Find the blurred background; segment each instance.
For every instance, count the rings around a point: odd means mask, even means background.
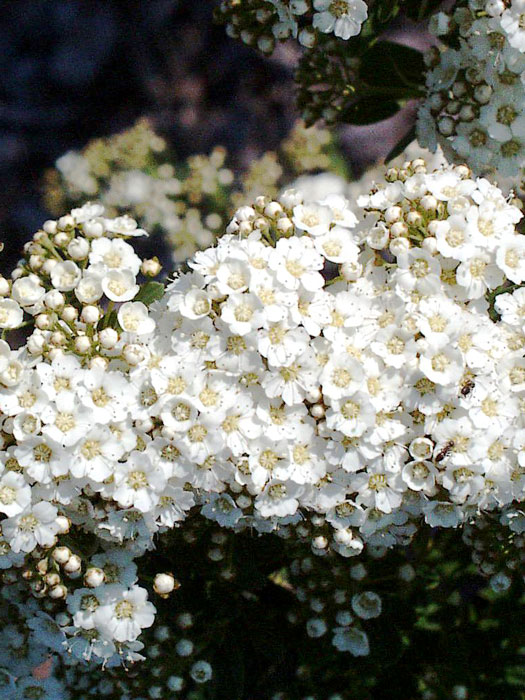
[[[194,153],[207,153],[218,143],[228,148],[232,164],[244,167],[255,157],[279,144],[298,116],[294,109],[293,72],[299,49],[293,42],[279,47],[270,60],[226,36],[224,28],[212,24],[213,0],[104,0],[0,0],[0,238],[6,246],[1,269],[10,269],[22,244],[49,215],[42,201],[43,174],[65,151],[81,148],[95,137],[112,134],[130,126],[139,117],[146,114],[179,159]],[[352,170],[356,174],[385,155],[414,120],[414,105],[410,105],[392,120],[369,127],[347,127],[341,134],[342,148]],[[395,38],[424,49],[428,42],[420,27],[403,25],[394,30]]]

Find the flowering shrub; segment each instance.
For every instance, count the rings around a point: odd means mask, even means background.
[[[346,557],[380,558],[393,545],[404,546],[429,529],[466,526],[465,538],[495,592],[509,588],[523,548],[523,401],[525,374],[521,285],[525,280],[525,251],[517,226],[522,214],[488,179],[474,179],[466,166],[441,166],[433,172],[420,158],[393,168],[356,204],[335,193],[313,202],[294,189],[240,207],[215,247],[200,252],[167,285],[147,280],[161,272],[157,259],[141,260],[129,242],[146,234],[130,216],[106,217],[101,204],[87,204],[44,226],[28,245],[10,280],[1,279],[0,326],[16,339],[0,346],[0,402],[3,448],[0,463],[1,558],[5,615],[22,614],[25,667],[6,659],[5,697],[18,697],[26,686],[61,699],[61,685],[55,677],[37,682],[26,674],[51,651],[65,658],[61,667],[66,689],[75,687],[83,664],[113,668],[156,655],[154,642],[144,648],[144,633],[160,642],[176,638],[174,662],[162,678],[171,693],[213,681],[201,611],[182,608],[174,623],[152,629],[157,611],[181,583],[171,572],[186,568],[180,552],[200,538],[211,537],[207,557],[221,566],[217,576],[188,567],[182,587],[203,586],[211,600],[232,580],[241,599],[247,557],[232,551],[248,532],[274,533],[288,548],[281,573],[272,554],[262,579],[292,591],[300,606],[289,624],[303,617],[308,638],[316,640],[328,634],[335,649],[359,657],[371,653],[366,628],[383,610],[382,598],[368,582],[366,565],[345,565]],[[313,569],[323,573],[332,602],[300,582]],[[485,561],[483,554],[497,526],[501,552]],[[98,671],[78,689],[81,697],[104,684]],[[117,670],[108,692],[123,693],[126,683]],[[148,697],[163,697],[164,686],[154,686]],[[400,581],[414,577],[406,565]],[[195,625],[195,643],[184,633]]]

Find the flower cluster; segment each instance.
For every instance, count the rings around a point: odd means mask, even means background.
[[[485,180],[470,180],[467,168],[447,168],[427,175],[422,161],[416,162],[400,174],[389,173],[390,183],[360,202],[368,213],[361,225],[339,196],[305,206],[299,193],[288,191],[277,201],[258,200],[254,208],[241,208],[216,248],[195,255],[192,272],[171,283],[162,302],[164,318],[174,330],[160,353],[177,374],[170,376],[182,390],[168,401],[160,417],[188,463],[192,482],[216,492],[202,512],[224,524],[265,528],[269,519],[296,518],[300,510],[322,512],[333,527],[335,546],[346,555],[360,551],[364,541],[389,544],[409,537],[421,515],[429,525],[456,526],[481,509],[497,507],[521,497],[523,486],[516,463],[523,382],[522,331],[507,323],[493,324],[484,295],[508,280],[524,281],[523,240],[513,227],[522,214]],[[341,274],[326,281],[330,268]],[[313,544],[326,548],[326,537]],[[189,366],[192,384],[183,375]]]
[[[344,196],[333,194],[311,203],[296,189],[240,207],[215,247],[196,253],[186,274],[179,273],[167,286],[140,279],[159,273],[158,261],[140,259],[126,239],[145,234],[130,217],[107,218],[100,204],[87,204],[38,231],[9,280],[1,280],[0,325],[6,331],[31,327],[15,351],[3,340],[0,349],[0,402],[3,449],[0,457],[1,567],[20,571],[34,595],[61,605],[59,643],[75,657],[112,664],[140,658],[141,632],[153,624],[155,609],[139,580],[135,560],[192,514],[236,531],[277,532],[283,539],[309,541],[314,552],[357,556],[366,545],[378,553],[397,543],[406,544],[423,525],[453,527],[523,499],[525,336],[521,282],[525,281],[525,239],[514,229],[522,214],[487,180],[471,178],[468,168],[444,166],[430,173],[421,159],[388,170],[386,181],[361,198],[354,212]],[[367,651],[366,635],[342,615],[334,639],[335,647],[360,655]],[[374,592],[351,603],[359,618],[379,614],[381,604]],[[172,574],[160,573],[152,586],[161,599],[178,587]],[[313,637],[320,629],[318,622],[310,625]]]
[[[512,183],[515,188],[522,176],[525,163],[525,94],[523,81],[525,74],[525,32],[523,20],[525,6],[521,0],[470,0],[456,4],[452,14],[439,13],[433,19],[431,25],[435,33],[447,46],[444,50],[432,49],[426,58],[430,69],[427,75],[427,96],[419,110],[418,137],[421,144],[433,149],[438,141],[450,156],[460,162],[465,162],[477,173],[489,173],[501,183],[507,176],[512,178]]]
[[[359,34],[368,14],[368,8],[365,0],[241,0],[223,0],[216,13],[217,21],[226,25],[226,31],[231,38],[238,38],[248,45],[255,47],[265,54],[271,54],[274,50],[276,43],[292,38],[297,39],[302,46],[311,47],[316,44],[319,34],[332,34],[345,41]]]
[[[168,247],[176,264],[181,264],[197,250],[210,246],[238,207],[253,200],[261,192],[275,197],[285,182],[298,175],[316,170],[333,170],[339,160],[333,137],[326,129],[305,127],[298,121],[281,145],[278,153],[270,151],[253,160],[245,171],[235,174],[227,164],[228,154],[224,148],[216,146],[209,155],[197,154],[180,163],[174,159],[165,140],[158,135],[147,120],[141,119],[131,128],[117,135],[92,141],[81,151],[69,151],[57,160],[55,168],[45,174],[45,204],[52,213],[58,216],[67,209],[80,206],[89,198],[104,204],[106,216],[116,217],[123,212],[140,221],[150,233],[161,236],[160,245]]]

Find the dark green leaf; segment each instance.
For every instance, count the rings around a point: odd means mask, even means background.
[[[396,101],[390,100],[386,100],[381,97],[370,97],[362,99],[346,108],[343,113],[342,120],[346,123],[357,125],[364,125],[378,122],[388,118],[396,114],[399,109],[399,105]]]
[[[148,281],[141,289],[134,299],[134,301],[138,301],[143,303],[147,306],[151,305],[155,301],[159,300],[163,297],[164,291],[164,286],[162,283],[153,281]]]
[[[407,97],[417,96],[417,91],[423,88],[426,69],[423,58],[423,54],[419,51],[408,46],[388,41],[379,41],[363,54],[360,75],[361,79],[369,85],[385,89],[385,95],[391,94],[392,89],[396,89],[396,93],[403,94]]]

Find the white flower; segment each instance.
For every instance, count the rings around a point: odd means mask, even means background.
[[[164,488],[166,484],[166,478],[163,470],[142,453],[137,451],[133,451],[126,462],[116,465],[114,476],[115,482],[115,488],[113,492],[113,498],[123,507],[134,507],[141,512],[145,513],[151,510],[159,502],[159,494]]]
[[[113,270],[106,273],[101,280],[101,286],[104,293],[111,301],[122,302],[129,301],[135,297],[139,290],[139,286],[137,285],[134,273],[130,269]]]
[[[133,247],[121,239],[118,238],[111,240],[107,238],[100,238],[92,241],[89,257],[89,263],[92,265],[102,264],[107,269],[113,269],[117,270],[128,269],[135,275],[139,273],[141,261],[134,251]]]
[[[234,527],[243,514],[242,509],[238,508],[232,498],[227,494],[211,494],[209,502],[201,509],[202,515],[207,518],[216,522],[223,527]]]
[[[333,218],[333,214],[331,208],[318,203],[312,203],[308,204],[300,204],[294,207],[292,221],[299,230],[305,231],[311,235],[316,236],[322,235],[327,233]]]
[[[298,498],[302,490],[301,486],[291,481],[286,481],[270,480],[266,486],[263,492],[256,497],[254,505],[257,511],[264,517],[271,517],[273,516],[284,517],[295,513],[299,504]]]
[[[38,546],[51,546],[59,529],[56,520],[58,513],[56,508],[51,504],[45,501],[41,501],[14,516],[2,521],[2,531],[14,552],[31,552]]]
[[[423,505],[423,510],[425,518],[425,522],[432,527],[450,527],[454,528],[458,526],[462,519],[459,507],[449,502],[430,501]]]
[[[0,511],[9,517],[15,516],[24,510],[31,502],[31,489],[22,475],[15,472],[6,472],[0,478]]]
[[[525,14],[525,4],[524,0],[513,0],[511,6],[502,13],[500,23],[502,28],[507,35],[509,44],[521,52],[525,52],[525,30],[523,18]]]
[[[22,324],[23,318],[23,311],[17,302],[12,299],[0,299],[0,328],[7,329],[11,329],[16,328]]]
[[[263,318],[262,313],[261,303],[255,294],[245,293],[243,294],[231,294],[221,308],[221,318],[229,327],[232,333],[236,335],[243,336],[260,326]]]
[[[353,36],[357,36],[360,32],[362,23],[365,21],[368,15],[367,4],[362,0],[314,0],[314,8],[318,11],[314,14],[313,21],[313,26],[324,33],[334,32],[335,35],[346,40]]]
[[[75,295],[80,302],[86,304],[94,304],[103,296],[102,277],[94,272],[88,271],[84,275],[74,290]]]
[[[36,305],[43,300],[46,290],[42,285],[39,278],[35,274],[31,274],[26,277],[21,277],[13,282],[11,294],[12,298],[23,307],[33,306]]]
[[[147,600],[147,590],[138,586],[134,586],[129,589],[123,589],[121,585],[115,584],[105,588],[102,602],[93,613],[93,619],[95,626],[103,632],[109,633],[113,639],[119,642],[127,642],[136,640],[144,628],[151,627],[154,621],[156,610],[154,605]]]
[[[496,253],[496,263],[500,269],[510,281],[517,283],[525,282],[525,236],[519,235],[510,235],[504,237]]]
[[[421,352],[418,364],[420,370],[433,382],[440,385],[445,385],[456,384],[462,376],[464,369],[463,359],[460,351],[449,344],[433,341],[426,341],[420,340],[419,343]]]
[[[149,316],[147,307],[141,302],[126,302],[120,307],[117,314],[118,321],[123,331],[139,335],[144,335],[152,332],[155,327],[155,320]]]
[[[55,289],[64,292],[71,291],[76,287],[82,276],[82,272],[75,262],[71,261],[65,261],[55,264],[51,273],[51,281]]]
[[[269,268],[276,271],[277,279],[286,289],[296,290],[302,285],[307,291],[316,291],[324,286],[324,281],[322,276],[318,271],[322,269],[324,264],[322,256],[315,251],[313,242],[310,238],[305,237],[301,238],[281,239],[277,242],[275,249],[271,251],[269,259]]]

